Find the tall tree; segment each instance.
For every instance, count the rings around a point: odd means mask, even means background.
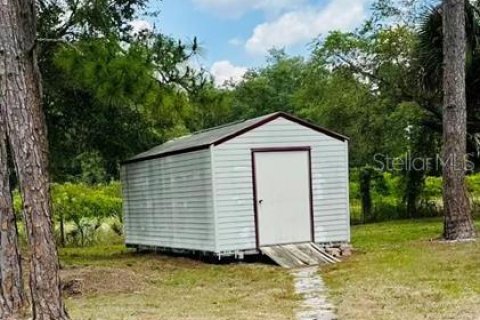
[[[7,131],[5,117],[5,105],[0,102],[0,319],[8,319],[21,312],[26,303],[24,291],[21,262],[21,258],[19,253],[16,223],[9,181],[9,174],[7,158]],[[0,61],[0,71],[5,67]],[[3,92],[3,86],[0,91]]]
[[[466,43],[465,26],[465,0],[444,0],[443,7],[443,32],[444,36],[443,47],[444,60],[443,83],[444,104],[443,109],[443,158],[444,162],[443,173],[444,229],[444,238],[448,240],[467,239],[475,237],[475,233],[470,206],[465,184],[465,167],[467,120],[465,86]]]
[[[185,127],[184,120],[190,116],[188,98],[204,83],[204,72],[189,66],[189,59],[202,50],[195,38],[190,44],[160,33],[156,29],[132,30],[132,21],[144,15],[156,15],[146,8],[147,0],[52,0],[39,2],[38,39],[39,57],[49,138],[50,174],[53,181],[74,181],[79,180],[87,182],[106,181],[119,177],[119,162],[141,151],[163,142]],[[95,172],[103,173],[95,177]]]
[[[305,66],[303,58],[299,57],[291,57],[286,54],[284,50],[271,49],[267,58],[267,66],[261,68],[250,70],[245,74],[244,79],[236,87],[234,94],[234,99],[232,109],[234,119],[241,119],[254,117],[268,113],[280,111],[295,113],[295,106],[292,100],[294,94],[300,87]]]
[[[4,48],[0,53],[0,60],[4,62],[0,77],[2,92],[0,104],[6,106],[7,131],[20,184],[27,232],[31,255],[30,287],[33,306],[33,319],[37,320],[68,319],[61,295],[58,258],[53,234],[49,188],[48,161],[48,145],[44,115],[42,109],[42,93],[40,73],[37,66],[36,33],[36,6],[33,0],[4,0],[0,5],[0,41]]]

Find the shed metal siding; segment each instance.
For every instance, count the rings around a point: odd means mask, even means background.
[[[122,175],[124,199],[125,228],[126,244],[141,245],[205,251],[215,251],[215,236],[212,192],[212,171],[211,154],[209,149],[127,164],[122,167]]]
[[[312,159],[313,199],[314,208],[315,242],[333,242],[350,240],[349,222],[348,185],[348,142],[339,140],[283,118],[279,118],[221,144],[213,147],[215,193],[214,197],[216,213],[217,233],[217,249],[221,251],[240,250],[248,250],[256,247],[253,201],[251,155],[251,148],[306,146],[311,147]]]

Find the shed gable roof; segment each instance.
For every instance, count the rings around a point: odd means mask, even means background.
[[[191,152],[207,148],[213,145],[218,145],[269,122],[281,117],[327,135],[333,138],[343,141],[348,140],[348,137],[342,135],[283,112],[282,111],[243,121],[232,123],[217,127],[200,131],[192,134],[174,139],[140,154],[124,162],[125,164],[177,154],[182,153]]]

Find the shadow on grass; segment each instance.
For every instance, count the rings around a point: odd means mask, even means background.
[[[114,246],[101,246],[78,248],[60,248],[60,253],[61,267],[87,266],[90,265],[109,266],[121,264],[131,265],[140,262],[140,260],[174,260],[178,263],[185,264],[229,265],[242,264],[254,264],[275,265],[275,263],[266,256],[260,254],[252,255],[247,255],[242,259],[235,258],[234,256],[226,256],[219,258],[216,256],[192,252],[174,252],[162,251],[151,249],[145,249],[139,250],[126,247],[122,245],[116,245]]]
[[[245,255],[243,259],[236,258],[235,256],[227,256],[219,257],[214,255],[210,255],[201,253],[179,252],[160,251],[156,251],[151,249],[141,249],[143,250],[129,249],[134,251],[131,252],[131,256],[146,256],[150,257],[155,256],[160,256],[172,258],[180,258],[190,260],[194,262],[201,262],[206,264],[219,265],[246,264],[260,264],[271,265],[273,266],[277,264],[267,256],[262,254],[255,254]]]

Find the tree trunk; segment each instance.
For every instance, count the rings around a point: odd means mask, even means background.
[[[444,99],[443,122],[443,186],[444,216],[444,238],[448,240],[474,239],[475,234],[470,205],[465,184],[466,136],[466,119],[465,71],[466,55],[465,14],[465,0],[444,0],[443,7],[443,29],[444,39],[443,43],[444,61],[443,81]]]
[[[4,61],[6,69],[1,76],[2,99],[7,111],[8,135],[14,159],[24,204],[24,212],[28,239],[31,250],[31,262],[30,287],[32,298],[34,320],[60,320],[68,318],[61,295],[58,257],[53,234],[48,169],[48,145],[44,115],[42,109],[41,79],[36,60],[35,40],[36,32],[36,16],[34,0],[1,0],[0,31],[0,41],[5,49],[0,54],[0,60]]]
[[[373,169],[369,167],[362,167],[359,172],[360,178],[360,190],[363,221],[364,224],[371,221],[372,217],[372,209],[371,186],[373,172]]]
[[[21,257],[19,253],[16,220],[13,208],[13,204],[9,182],[9,174],[7,156],[7,131],[5,117],[5,106],[0,99],[0,319],[7,319],[21,313],[26,305],[26,300],[24,292],[22,268],[21,267]],[[4,67],[0,61],[0,70]]]
[[[411,168],[405,172],[405,182],[404,199],[406,206],[406,218],[417,218],[418,214],[418,201],[421,195],[423,189],[425,177],[425,171],[419,169]],[[419,154],[413,153],[413,157],[422,156]]]
[[[60,225],[60,239],[61,247],[66,247],[66,243],[65,228],[65,221],[64,214],[62,213],[60,213],[60,221],[59,219]]]

